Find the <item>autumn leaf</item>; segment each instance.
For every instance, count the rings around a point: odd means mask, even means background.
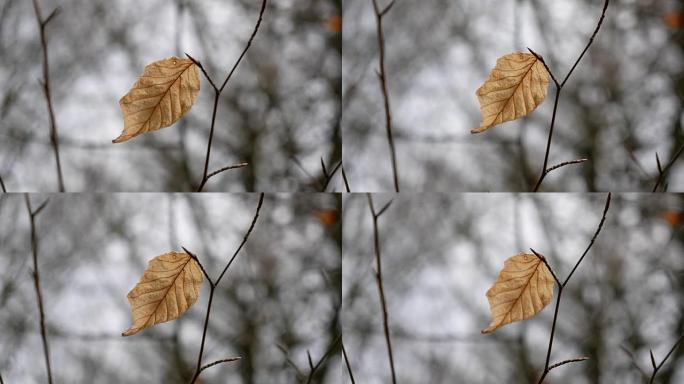
[[[666,211],[662,216],[665,221],[672,227],[674,228],[680,225],[682,222],[684,218],[684,214],[683,212],[673,211]]]
[[[167,59],[154,62],[146,66],[143,74],[124,97],[118,102],[124,115],[124,128],[120,136],[112,141],[119,144],[143,133],[154,131],[172,125],[191,109],[197,98],[200,87],[199,73],[197,67],[192,60],[172,57]]]
[[[324,209],[316,212],[315,214],[318,219],[325,227],[329,227],[333,225],[338,221],[339,217],[339,212],[334,209]]]
[[[551,302],[553,295],[554,279],[546,264],[533,254],[521,253],[511,257],[505,261],[504,267],[493,286],[486,293],[489,302],[492,319],[490,324],[482,333],[491,333],[500,327],[513,322],[527,319],[537,314]]]
[[[485,82],[476,92],[479,101],[483,121],[479,127],[471,130],[471,133],[480,133],[496,125],[511,121],[527,115],[543,102],[546,97],[549,83],[549,74],[544,65],[537,57],[531,54],[518,52],[506,55],[498,59],[496,65]]]
[[[668,27],[675,29],[681,29],[684,24],[684,13],[680,12],[669,12],[663,16],[663,20]]]
[[[151,260],[141,279],[129,293],[128,297],[133,317],[133,325],[121,336],[131,336],[151,326],[176,319],[184,313],[197,301],[203,279],[203,275],[197,261],[186,253],[170,252],[159,256]]]

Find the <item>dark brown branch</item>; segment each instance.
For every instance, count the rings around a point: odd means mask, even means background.
[[[242,358],[240,357],[232,357],[234,358],[221,359],[205,365],[200,368],[200,372],[204,371],[206,369],[222,363],[224,363],[238,361]]]
[[[377,26],[377,37],[379,49],[379,70],[377,73],[379,79],[384,102],[384,106],[386,125],[386,130],[387,138],[390,150],[392,168],[395,191],[400,192],[397,160],[392,129],[392,119],[385,61],[385,41],[384,32],[382,24],[384,17],[394,4],[394,0],[381,10],[376,0],[372,0]]]
[[[1,374],[0,375],[0,384],[4,384],[4,381]]]
[[[347,353],[343,342],[342,344],[342,348],[343,356],[348,373],[352,384],[355,384],[355,381],[353,373],[349,359],[347,355]]]
[[[382,270],[382,264],[381,251],[378,228],[378,220],[381,214],[388,208],[391,203],[391,201],[384,206],[379,213],[376,213],[371,194],[367,194],[368,203],[372,215],[373,225],[374,244],[376,264],[376,273],[375,275],[379,292],[383,323],[384,332],[386,341],[393,384],[397,382],[396,377],[391,340],[390,333],[389,316],[384,289]]]
[[[43,20],[38,0],[33,0],[34,9],[39,30],[43,54],[43,78],[41,83],[44,93],[46,99],[49,116],[50,126],[50,139],[54,154],[57,171],[58,190],[65,193],[65,189],[60,158],[58,130],[52,101],[49,75],[48,46],[45,30],[48,23],[59,13],[59,8],[54,9],[47,18]]]
[[[197,262],[202,272],[212,287],[216,285],[214,283],[201,263],[199,259],[195,254],[188,250],[184,247],[181,247],[189,256]]]
[[[554,279],[559,286],[562,285],[562,284],[553,270],[547,261],[547,260],[544,255],[541,254],[535,251],[534,249],[530,248],[530,249],[533,253],[538,258],[545,264],[551,273]]]
[[[205,369],[217,364],[210,364],[206,366],[202,366],[202,360],[209,323],[211,309],[215,290],[225,274],[247,241],[254,228],[257,221],[264,197],[264,193],[261,193],[259,199],[254,217],[242,241],[227,264],[218,278],[212,282],[207,273],[201,268],[211,283],[210,286],[210,293],[207,306],[207,310],[204,323],[202,337],[195,372],[190,382],[192,384],[196,381],[203,369]],[[192,257],[193,255],[186,250]]]
[[[560,306],[562,294],[563,291],[570,279],[592,247],[602,228],[605,221],[610,204],[611,198],[611,193],[608,193],[602,216],[596,231],[590,241],[589,244],[567,277],[561,284],[559,279],[552,273],[557,282],[558,290],[551,330],[544,369],[542,374],[539,379],[537,384],[541,384],[551,370],[552,369],[564,364],[550,365],[550,361],[556,327]],[[545,258],[534,251],[533,252],[547,264]],[[573,361],[565,361],[569,363]],[[549,265],[549,270],[552,270]]]
[[[559,362],[554,364],[549,367],[549,371],[553,369],[569,363],[580,362],[585,361],[589,359],[588,357],[580,357],[578,358],[570,359]]]
[[[323,186],[321,189],[322,192],[326,192],[328,186],[330,182],[334,176],[341,167],[342,163],[341,161],[336,165],[330,173],[328,173],[322,158],[321,160],[321,164],[323,173],[325,178],[324,181]]]
[[[318,370],[323,364],[327,359],[330,354],[334,350],[338,343],[341,339],[341,335],[338,335],[333,341],[327,350],[324,354],[318,361],[315,365],[313,362],[310,354],[307,350],[308,364],[309,362],[310,371],[307,379],[306,384],[312,383],[315,375]]]
[[[0,175],[0,186],[2,190],[3,193],[7,193],[6,187],[5,186],[4,181]],[[2,384],[1,382],[0,384]]]
[[[186,56],[198,66],[213,88],[215,93],[210,130],[206,153],[202,179],[196,192],[201,192],[204,186],[210,177],[229,169],[241,168],[239,167],[227,168],[223,168],[210,174],[209,170],[210,154],[211,150],[218,104],[219,99],[221,94],[249,49],[260,27],[267,4],[268,0],[262,0],[262,3],[257,22],[251,35],[246,45],[241,54],[229,72],[221,86],[217,87],[213,80],[209,75],[201,63],[186,53]]]
[[[346,174],[343,164],[341,167],[341,171],[343,178],[344,183],[346,192],[350,193],[351,192],[350,188]]]
[[[52,373],[47,332],[45,324],[46,320],[44,308],[44,304],[40,281],[40,276],[38,262],[38,242],[36,230],[35,219],[36,217],[45,206],[47,204],[47,200],[37,209],[34,211],[31,206],[29,195],[25,194],[25,201],[30,221],[30,227],[31,231],[30,236],[33,260],[33,268],[32,275],[37,297],[40,320],[40,329],[43,346],[44,357],[46,366],[48,382],[49,384],[53,383]]]
[[[657,366],[655,363],[655,358],[653,357],[653,353],[651,350],[651,356],[653,367],[653,372],[649,382],[650,384],[654,383],[658,372],[670,357],[674,353],[678,347],[684,340],[684,335],[683,333],[675,343],[667,354]]]
[[[610,0],[605,0],[601,15],[596,27],[587,44],[563,80],[560,84],[542,57],[530,49],[528,49],[537,59],[541,61],[547,70],[556,86],[556,91],[552,115],[542,169],[539,177],[533,189],[533,193],[538,191],[544,179],[550,172],[554,170],[570,164],[577,164],[588,160],[584,159],[559,164],[549,168],[548,163],[555,122],[561,93],[563,88],[578,65],[592,44],[600,29],[603,23]]]
[[[657,180],[652,191],[652,192],[656,192],[658,188],[665,179],[667,173],[677,160],[684,151],[684,145],[682,145],[677,151],[673,157],[664,168],[661,168],[657,153],[656,155],[659,173]]]

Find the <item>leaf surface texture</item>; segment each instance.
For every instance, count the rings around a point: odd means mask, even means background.
[[[197,262],[186,253],[171,252],[158,256],[151,260],[141,279],[129,293],[128,297],[133,317],[133,325],[121,335],[131,336],[151,326],[176,319],[184,313],[197,301],[203,280],[203,275]]]
[[[120,99],[119,104],[124,116],[124,128],[120,136],[112,142],[119,143],[124,142],[143,133],[154,131],[172,125],[191,109],[197,98],[200,87],[199,73],[197,67],[191,60],[174,57],[154,62],[146,66],[142,75],[127,94]]]
[[[476,92],[480,105],[482,120],[480,127],[473,129],[470,133],[480,133],[494,126],[523,117],[530,113],[546,99],[549,82],[549,74],[544,65],[536,56],[528,53],[517,52],[500,57],[497,61],[496,65],[485,82]]]
[[[481,333],[490,333],[503,326],[510,323],[527,319],[537,314],[545,308],[552,300],[555,280],[545,263],[533,254],[521,253],[507,259],[495,283],[486,293],[489,302],[492,319],[490,325]]]

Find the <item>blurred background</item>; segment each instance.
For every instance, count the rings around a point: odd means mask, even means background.
[[[120,335],[132,322],[126,295],[140,279],[149,259],[183,246],[197,254],[210,275],[215,278],[241,241],[253,217],[258,199],[257,194],[205,195],[162,194],[72,195],[32,195],[34,209],[48,196],[50,202],[37,218],[38,256],[54,377],[56,383],[187,383],[194,371],[201,338],[209,290],[205,282],[198,302],[178,320],[158,325],[129,338]],[[222,364],[203,371],[202,383],[304,383],[309,373],[307,351],[315,364],[330,350],[312,383],[339,383],[338,311],[341,298],[341,226],[337,217],[341,202],[338,196],[317,194],[302,195],[266,195],[258,222],[247,243],[219,286],[213,303],[204,356],[204,362],[241,355],[241,362]],[[28,216],[22,195],[2,195],[0,204],[0,269],[0,372],[6,383],[46,383],[35,289],[30,274],[32,267]]]
[[[384,19],[387,69],[402,190],[455,191],[530,191],[541,171],[556,87],[551,86],[546,101],[527,118],[499,126],[482,134],[471,135],[469,130],[480,125],[479,105],[475,93],[494,66],[498,57],[530,47],[544,57],[557,78],[563,78],[586,44],[597,23],[604,2],[596,0],[467,0],[459,1],[437,0],[413,1],[398,1]],[[665,166],[684,143],[682,124],[684,109],[683,49],[684,0],[612,0],[599,35],[563,90],[551,149],[550,164],[586,157],[588,162],[552,172],[541,187],[548,191],[651,191],[657,175],[656,152]],[[378,67],[378,47],[374,14],[371,0],[347,0],[344,7],[343,56],[343,136],[345,165],[352,191],[391,191],[392,180],[381,93],[375,71]],[[669,191],[684,191],[684,162],[677,162],[669,174]]]
[[[531,319],[506,326],[489,335],[479,333],[490,321],[486,292],[494,282],[506,259],[531,248],[546,255],[560,279],[567,276],[597,228],[605,202],[606,194],[464,194],[458,195],[426,194],[396,197],[379,222],[385,292],[387,300],[398,381],[402,383],[535,383],[544,364],[553,315],[553,304]],[[591,359],[552,370],[547,382],[582,384],[645,383],[634,363],[650,374],[649,348],[659,363],[684,331],[684,260],[682,256],[684,237],[684,199],[677,195],[615,194],[601,235],[564,290],[551,358],[553,362],[587,355]],[[371,217],[365,195],[356,195],[344,198],[343,299],[342,321],[344,342],[357,382],[371,384],[391,382],[376,281]],[[684,383],[684,348],[679,348],[663,367],[656,382],[664,384]],[[376,207],[384,205],[391,195],[374,195]]]
[[[67,191],[193,191],[200,182],[212,114],[213,92],[204,77],[198,101],[188,114],[172,126],[119,145],[110,143],[123,129],[123,118],[118,104],[148,63],[186,52],[202,62],[216,82],[221,82],[240,54],[254,28],[261,2],[252,0],[222,1],[155,0],[142,2],[131,0],[40,0],[44,18],[58,5],[61,11],[47,26],[52,94],[60,137],[62,165]],[[341,0],[269,1],[258,35],[220,99],[210,170],[246,161],[251,166],[214,177],[204,190],[223,191],[319,191],[321,157],[328,165],[341,161],[339,118],[341,71]],[[57,182],[46,105],[39,81],[42,77],[42,50],[32,1],[0,0],[0,173],[9,191],[57,191]]]

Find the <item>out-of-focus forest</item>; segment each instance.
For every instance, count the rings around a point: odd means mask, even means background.
[[[451,191],[530,191],[541,171],[556,90],[552,82],[545,102],[527,118],[498,126],[483,134],[471,135],[469,131],[482,121],[475,91],[484,82],[499,56],[531,48],[543,56],[557,78],[562,79],[580,54],[596,26],[604,2],[592,0],[462,0],[397,1],[383,19],[386,45],[386,64],[402,190]],[[612,0],[598,36],[562,91],[549,164],[587,157],[590,161],[556,170],[544,180],[543,191],[651,191],[657,176],[656,152],[664,168],[684,142],[682,127],[684,108],[683,52],[684,48],[684,3],[680,0]],[[374,13],[371,0],[349,0],[344,3],[343,60],[343,136],[345,165],[353,191],[391,191],[392,174],[385,128],[383,101],[377,76],[378,46]],[[684,163],[678,162],[669,170],[669,191],[684,191]]]
[[[564,279],[587,246],[598,225],[607,195],[603,194],[525,194],[466,195],[426,194],[407,196],[374,195],[376,207],[394,197],[393,203],[379,219],[382,268],[398,383],[535,383],[543,369],[556,299],[538,315],[525,321],[510,324],[487,336],[479,333],[490,321],[486,290],[493,284],[507,257],[532,249],[545,254],[559,278]],[[651,376],[650,348],[659,363],[684,331],[684,220],[682,196],[670,195],[614,194],[607,219],[598,239],[565,288],[555,335],[552,362],[583,356],[590,357],[587,361],[565,365],[551,371],[546,381],[550,383],[597,384],[646,383],[635,364]],[[382,325],[382,314],[374,273],[375,267],[372,220],[365,195],[355,195],[344,198],[343,293],[342,327],[345,347],[357,382],[372,384],[390,382],[390,371]],[[661,369],[655,382],[662,384],[684,383],[684,348],[679,347]]]
[[[127,339],[120,335],[132,322],[126,295],[142,275],[149,259],[183,246],[195,253],[214,280],[238,246],[253,217],[258,198],[255,194],[210,195],[154,194],[92,195],[49,195],[49,203],[36,218],[39,247],[38,259],[54,377],[56,383],[187,383],[194,372],[210,288],[205,281],[198,302],[177,320],[155,326]],[[217,289],[213,302],[204,356],[205,363],[227,357],[240,356],[242,360],[210,367],[200,375],[201,383],[295,383],[308,381],[309,370],[307,350],[316,364],[328,350],[332,351],[316,371],[312,383],[339,383],[339,314],[341,283],[341,226],[334,212],[341,209],[338,195],[276,195],[266,196],[254,231]],[[0,371],[5,383],[46,383],[36,295],[30,272],[33,268],[28,215],[22,195],[4,195],[0,200],[0,321]],[[34,210],[43,201],[44,195],[31,195]]]
[[[61,11],[47,24],[51,89],[59,133],[61,160],[67,191],[193,191],[200,182],[212,112],[213,91],[204,77],[197,103],[188,114],[172,126],[116,146],[110,142],[122,131],[123,119],[118,103],[150,62],[188,53],[201,62],[217,83],[222,81],[244,48],[256,22],[261,2],[249,0],[223,1],[156,0],[152,1],[115,0],[40,0],[43,19],[57,6]],[[342,159],[339,128],[341,35],[341,0],[295,0],[269,2],[257,36],[220,99],[212,151],[211,170],[246,161],[250,166],[224,173],[211,179],[206,191],[317,191],[322,174],[320,158],[330,165]],[[43,60],[38,27],[31,1],[1,0],[0,5],[0,173],[9,191],[57,191],[57,179],[49,132],[48,113],[41,85]]]

